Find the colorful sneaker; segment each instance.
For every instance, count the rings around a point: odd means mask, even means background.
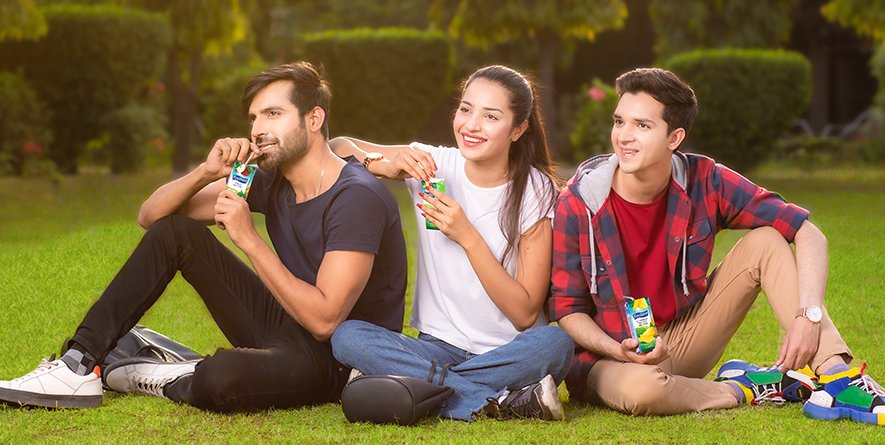
[[[0,381],[0,401],[11,404],[52,408],[77,408],[96,407],[101,405],[103,397],[101,380],[95,372],[82,376],[72,372],[64,362],[52,359],[43,359],[35,370],[21,377],[8,381]]]
[[[199,360],[169,363],[159,359],[150,357],[133,357],[117,361],[107,367],[103,379],[106,386],[115,391],[125,393],[133,392],[167,398],[164,392],[165,387],[183,377],[192,375]]]
[[[809,418],[832,420],[843,418],[874,424],[885,425],[885,390],[869,376],[865,374],[866,362],[859,368],[853,368],[844,372],[832,375],[820,375],[819,380],[823,387],[819,390],[815,391],[804,405],[803,412]]]
[[[551,375],[547,375],[539,382],[509,393],[500,400],[490,399],[488,413],[500,420],[515,418],[550,420],[564,420],[563,408],[559,398],[557,387]]]
[[[808,399],[817,387],[814,374],[807,366],[798,371],[790,370],[784,374],[775,367],[765,368],[739,360],[731,360],[722,365],[717,374],[716,381],[730,381],[738,384],[744,392],[748,403],[755,405],[767,402],[782,404],[786,402],[802,402]]]

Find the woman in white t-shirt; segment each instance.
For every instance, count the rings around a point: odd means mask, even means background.
[[[331,140],[333,151],[340,156],[356,155],[373,174],[392,179],[404,179],[414,200],[418,226],[417,280],[414,293],[411,323],[420,333],[416,339],[367,323],[353,320],[342,323],[332,336],[333,353],[340,362],[366,374],[390,374],[426,378],[454,389],[455,393],[442,408],[439,416],[470,421],[483,411],[498,418],[523,417],[557,420],[564,418],[556,387],[566,375],[574,344],[560,328],[548,326],[543,309],[549,287],[552,249],[552,212],[559,189],[542,122],[538,94],[530,81],[513,69],[491,65],[474,72],[463,84],[461,101],[453,117],[453,129],[458,148],[432,146],[416,143],[406,146],[384,146],[349,138]],[[429,188],[431,178],[445,179],[445,192]]]

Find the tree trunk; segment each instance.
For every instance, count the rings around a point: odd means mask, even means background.
[[[556,158],[563,157],[563,140],[560,134],[557,117],[556,94],[554,76],[555,65],[558,59],[559,41],[556,36],[548,35],[542,35],[537,37],[538,47],[538,79],[540,87],[542,113],[545,123],[545,128],[550,148]]]
[[[168,72],[170,100],[169,108],[170,127],[174,143],[172,162],[173,171],[177,173],[186,172],[190,167],[190,154],[196,138],[196,122],[198,111],[198,95],[202,64],[202,54],[198,51],[191,51],[188,66],[189,85],[183,81],[176,53],[170,54],[169,68]]]

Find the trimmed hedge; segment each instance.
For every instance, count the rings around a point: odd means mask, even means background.
[[[131,104],[106,114],[102,119],[101,124],[106,130],[109,139],[103,148],[108,159],[112,174],[134,173],[143,170],[146,160],[147,151],[153,146],[155,140],[168,138],[165,128],[165,116],[153,107],[147,105]]]
[[[617,106],[618,98],[615,88],[597,79],[593,79],[592,85],[584,85],[580,93],[574,98],[577,111],[573,119],[573,128],[569,136],[572,148],[573,161],[580,162],[597,154],[612,152],[611,131],[613,122],[612,115]]]
[[[330,127],[330,135],[347,135],[383,143],[401,143],[411,141],[424,125],[433,110],[449,89],[453,62],[451,43],[443,33],[402,28],[383,28],[325,32],[305,36],[304,58],[322,68],[331,85],[333,93]]]
[[[750,169],[762,162],[769,156],[777,139],[784,134],[807,107],[811,96],[811,70],[809,61],[798,53],[778,50],[746,49],[719,49],[694,51],[674,56],[665,65],[692,86],[698,98],[700,109],[692,129],[683,145],[688,150],[707,154],[732,167],[741,170]]]
[[[76,173],[78,157],[87,141],[98,136],[102,130],[100,124],[104,114],[122,107],[131,102],[151,78],[158,75],[163,64],[163,58],[171,41],[171,30],[166,19],[156,14],[104,5],[95,6],[77,5],[58,5],[45,8],[43,12],[49,27],[49,32],[44,38],[33,42],[6,42],[0,45],[0,63],[22,67],[26,76],[53,112],[52,126],[56,140],[48,152],[63,173]]]
[[[50,114],[33,89],[20,75],[7,72],[0,72],[0,131],[0,172],[5,173],[10,172],[18,175],[23,172],[26,157],[37,157],[42,155],[43,147],[47,146],[51,140],[51,133],[49,129],[49,120]]]

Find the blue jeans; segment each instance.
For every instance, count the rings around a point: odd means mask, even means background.
[[[539,381],[549,374],[559,383],[564,379],[572,358],[574,347],[572,340],[565,332],[554,326],[536,327],[520,333],[509,343],[480,355],[470,353],[427,334],[420,334],[417,339],[362,321],[350,320],[339,325],[331,338],[333,353],[338,361],[367,375],[402,375],[426,380],[435,366],[433,383],[439,383],[441,366],[450,365],[443,384],[454,390],[454,395],[446,401],[440,412],[440,417],[470,421],[488,402],[488,398],[498,398],[507,390],[515,390]]]

